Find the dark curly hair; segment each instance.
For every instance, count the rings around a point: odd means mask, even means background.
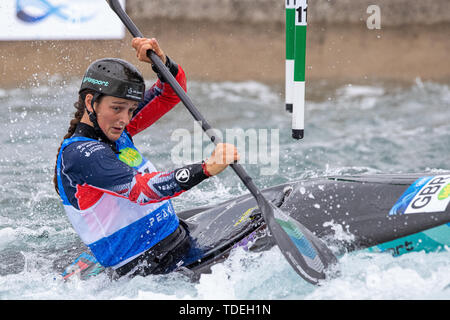
[[[83,116],[86,109],[85,102],[85,98],[88,93],[93,95],[96,93],[92,90],[86,89],[80,93],[78,101],[73,104],[76,110],[73,118],[70,122],[70,124],[67,132],[63,139],[67,139],[71,137],[75,132],[77,126],[80,122]],[[56,160],[54,173],[54,177],[53,181],[56,192],[59,194],[57,178],[57,161],[60,150],[63,142],[61,144],[56,155]],[[100,102],[101,98],[100,96],[98,101],[96,102]]]

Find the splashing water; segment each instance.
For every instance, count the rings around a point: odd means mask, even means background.
[[[0,165],[0,299],[314,299],[450,299],[450,251],[431,253],[415,252],[395,258],[387,254],[356,252],[341,257],[341,275],[324,283],[318,287],[310,285],[297,276],[276,247],[264,252],[257,253],[236,249],[225,262],[213,266],[212,273],[201,277],[198,283],[189,282],[184,276],[177,274],[121,279],[112,283],[104,273],[88,281],[61,282],[52,264],[66,251],[79,244],[79,239],[66,217],[52,184],[56,152],[74,111],[72,105],[76,100],[77,82],[67,83],[55,78],[51,83],[10,90],[0,89],[0,100],[3,108]],[[436,172],[449,170],[450,138],[450,90],[449,85],[417,81],[414,85],[390,84],[352,85],[348,84],[335,86],[325,83],[308,84],[305,138],[299,141],[292,140],[290,129],[291,117],[284,110],[284,103],[280,88],[272,87],[256,82],[190,83],[188,90],[199,109],[214,128],[279,129],[279,167],[274,175],[259,175],[260,164],[243,164],[260,189],[296,179],[306,179],[328,175],[377,173]],[[170,159],[171,149],[177,142],[171,140],[171,133],[180,127],[193,132],[193,119],[180,104],[156,124],[135,138],[136,146],[161,169],[173,169]],[[230,169],[219,176],[209,180],[173,201],[177,211],[224,201],[248,192]],[[341,230],[342,237],[352,237]]]

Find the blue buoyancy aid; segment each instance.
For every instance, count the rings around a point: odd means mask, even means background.
[[[77,152],[91,152],[106,146],[105,150],[112,151],[107,145],[94,139],[78,136],[64,140],[57,161],[57,172],[58,188],[66,213],[74,228],[84,242],[103,266],[117,268],[125,264],[149,249],[176,230],[180,223],[170,200],[165,200],[145,203],[132,201],[123,194],[84,183],[70,181],[70,177],[65,170],[63,159],[63,151],[73,143],[77,143]],[[155,167],[137,150],[128,134],[124,131],[119,139],[115,142],[118,152],[116,156],[119,160],[141,173],[147,172],[151,173],[156,171]],[[79,194],[78,198],[89,198],[91,194],[79,190],[90,190],[96,194],[95,201],[88,202],[89,206],[80,206],[76,208],[69,200],[63,187],[69,184],[75,184]]]

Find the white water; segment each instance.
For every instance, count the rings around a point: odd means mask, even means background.
[[[0,89],[0,100],[6,116],[1,120],[4,133],[0,139],[3,152],[0,156],[0,299],[300,299],[450,299],[450,250],[439,253],[412,253],[395,258],[387,254],[360,252],[344,255],[340,260],[340,276],[316,286],[306,283],[293,271],[276,247],[260,254],[236,250],[226,262],[214,266],[211,274],[202,276],[198,283],[192,283],[179,274],[160,276],[139,277],[112,282],[103,274],[89,281],[61,282],[52,264],[65,250],[77,243],[78,239],[64,214],[52,185],[53,167],[57,148],[70,120],[77,84],[53,84],[10,90]],[[189,89],[194,100],[212,126],[219,128],[278,128],[280,132],[280,167],[277,175],[260,177],[258,165],[247,165],[246,169],[261,188],[300,178],[308,179],[317,176],[393,172],[438,172],[450,169],[448,162],[450,151],[450,91],[448,85],[418,82],[414,86],[358,85],[343,85],[333,89],[321,84],[310,87],[311,97],[307,102],[306,136],[302,142],[290,139],[290,115],[284,112],[284,104],[280,90],[256,82],[234,83],[191,83]],[[176,128],[193,129],[190,117],[181,105],[136,140],[136,144],[160,168],[170,167],[170,149],[174,144],[169,135]],[[247,192],[230,170],[173,200],[177,210],[219,202]]]

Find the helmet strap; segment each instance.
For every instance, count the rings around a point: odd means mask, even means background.
[[[93,97],[90,103],[91,104],[92,112],[86,107],[90,121],[93,123],[94,127],[95,130],[99,129],[101,130],[98,124],[97,117],[94,106],[95,102],[97,101],[101,94],[99,93],[94,93]]]

